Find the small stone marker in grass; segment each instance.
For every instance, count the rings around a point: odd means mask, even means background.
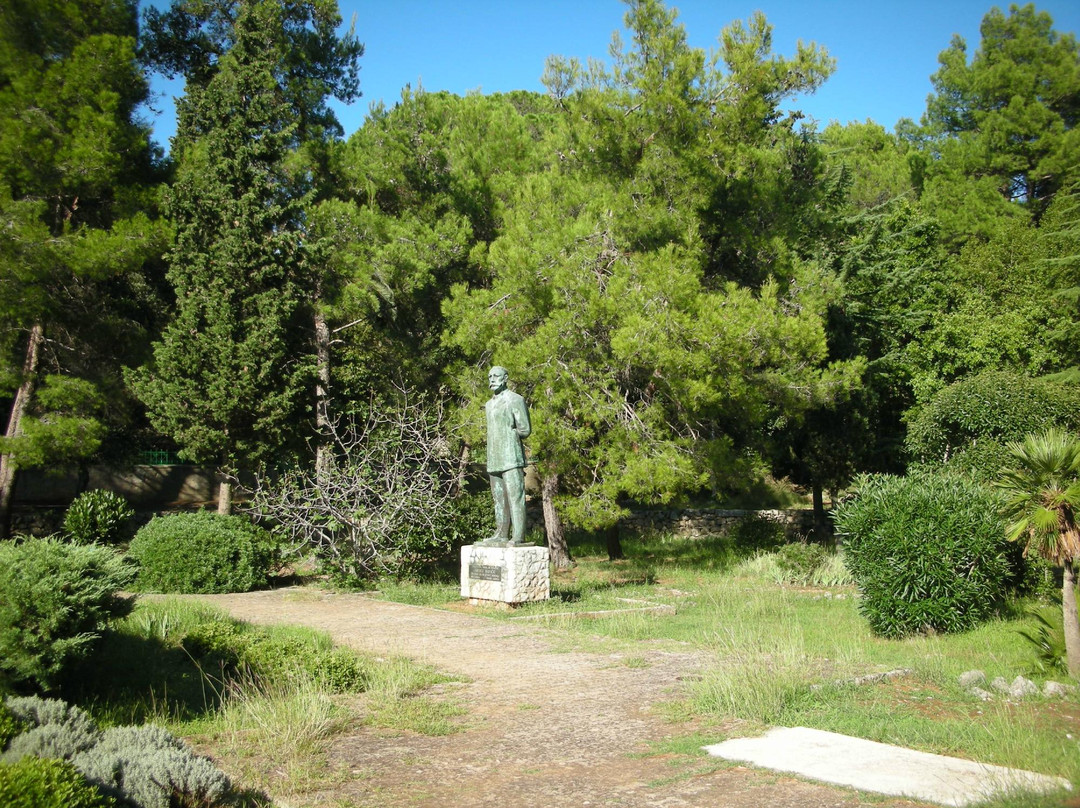
[[[1011,792],[1051,792],[1071,788],[1070,783],[1063,778],[932,754],[814,729],[777,727],[758,738],[733,739],[704,748],[710,755],[868,792],[919,799],[947,806],[966,806]]]

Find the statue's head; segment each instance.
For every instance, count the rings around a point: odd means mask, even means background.
[[[508,380],[508,373],[506,369],[500,366],[495,366],[490,369],[488,376],[489,386],[493,393],[498,393],[506,388]]]

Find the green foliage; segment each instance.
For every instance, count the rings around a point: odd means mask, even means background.
[[[103,793],[68,761],[27,757],[13,764],[0,765],[0,803],[7,808],[113,808],[117,804],[114,798]]]
[[[741,550],[771,552],[786,543],[786,532],[783,525],[779,521],[767,518],[759,514],[751,514],[738,521],[731,530],[729,534],[734,541],[737,548]]]
[[[20,542],[0,542],[0,680],[11,687],[49,690],[55,687],[73,664],[87,655],[109,621],[130,612],[132,602],[118,593],[132,582],[133,572],[111,548],[97,546],[73,546],[51,538],[31,539]]]
[[[148,85],[137,58],[137,7],[132,3],[92,0],[85,3],[8,3],[0,11],[0,218],[5,226],[0,255],[5,270],[0,322],[5,337],[0,355],[0,375],[10,386],[22,385],[27,406],[22,433],[4,442],[3,451],[12,451],[20,468],[83,462],[102,449],[107,431],[120,429],[131,409],[119,381],[121,365],[140,361],[147,340],[145,331],[157,308],[155,287],[147,278],[166,238],[166,229],[155,218],[154,187],[160,176],[149,141],[149,128],[136,111],[148,97]],[[46,366],[51,371],[36,397],[32,386]]]
[[[1065,361],[1059,338],[1049,336],[1063,331],[1071,317],[1055,294],[1053,275],[1046,271],[1045,260],[1055,254],[1039,229],[1024,221],[998,220],[984,239],[970,239],[956,255],[940,259],[932,274],[923,275],[924,299],[933,313],[904,350],[916,400],[922,404],[945,385],[981,372],[999,370],[1036,378],[1059,369]]]
[[[463,492],[447,502],[444,514],[440,516],[441,530],[451,537],[449,546],[455,548],[461,545],[474,543],[479,539],[494,535],[495,527],[494,509],[489,491],[475,493]]]
[[[982,19],[980,44],[969,62],[965,40],[956,35],[949,47],[939,55],[940,68],[931,78],[936,92],[929,98],[924,124],[931,139],[931,149],[941,156],[931,168],[927,192],[941,215],[958,234],[975,233],[993,217],[1007,216],[1006,199],[1038,216],[1043,205],[1076,169],[1075,158],[1080,131],[1075,128],[1075,109],[1080,96],[1080,55],[1075,37],[1054,31],[1051,16],[1031,4],[1012,6],[1007,13],[995,7]],[[984,196],[984,204],[973,204],[976,196]],[[996,195],[997,206],[990,205]]]
[[[77,544],[118,544],[126,538],[124,529],[129,521],[134,515],[134,511],[121,495],[102,489],[95,489],[81,494],[71,503],[65,514],[63,527],[67,538]]]
[[[991,371],[966,378],[947,387],[938,393],[920,410],[910,425],[906,445],[912,460],[931,465],[945,465],[967,474],[977,480],[988,481],[996,478],[1008,463],[1007,443],[1054,426],[1075,429],[1080,423],[1080,403],[1070,387],[1044,380],[1034,379],[1007,372]]]
[[[156,429],[176,440],[184,456],[231,470],[270,458],[300,439],[316,368],[309,341],[311,296],[318,289],[319,253],[305,227],[306,210],[318,172],[295,156],[305,140],[330,137],[336,122],[326,106],[328,92],[350,97],[356,92],[356,59],[363,50],[350,33],[342,44],[333,32],[339,18],[328,3],[284,3],[265,1],[224,6],[183,3],[150,17],[153,57],[186,73],[186,93],[178,102],[178,131],[172,147],[178,173],[166,199],[166,213],[177,229],[177,239],[168,256],[168,279],[176,291],[176,312],[154,347],[153,366],[137,370],[128,377]]]
[[[812,582],[819,569],[824,566],[829,556],[829,551],[822,545],[803,542],[793,542],[783,546],[776,552],[778,568],[788,582],[801,585],[807,585]]]
[[[20,699],[10,698],[5,702],[10,712],[30,726],[24,733],[14,738],[1,758],[8,764],[36,758],[63,759],[103,791],[123,804],[149,808],[198,808],[215,804],[230,791],[229,779],[207,759],[196,755],[181,741],[162,728],[152,725],[115,727],[100,731],[86,713],[61,701],[30,697]]]
[[[990,490],[958,475],[921,473],[900,477],[872,475],[857,479],[856,496],[840,505],[833,514],[838,533],[842,537],[846,563],[855,579],[861,595],[859,607],[875,633],[894,639],[919,632],[957,632],[971,629],[994,613],[1003,598],[1011,573],[1003,524],[997,512],[1001,502]]]
[[[1008,533],[1010,539],[1024,543],[1025,552],[1037,554],[1059,567],[1071,566],[1080,556],[1080,530],[1076,523],[1075,513],[1080,507],[1080,442],[1073,433],[1052,427],[1046,430],[1009,443],[1007,447],[1010,461],[999,475],[996,486],[1007,498],[1001,509],[1009,520]]]
[[[482,283],[456,284],[444,302],[444,346],[461,353],[465,361],[451,368],[455,386],[467,403],[461,415],[468,443],[479,446],[484,366],[502,363],[534,412],[535,429],[528,442],[544,479],[558,478],[557,511],[575,527],[606,530],[626,514],[627,503],[667,505],[680,496],[742,487],[759,453],[761,428],[780,413],[793,415],[854,385],[860,372],[859,360],[829,364],[823,316],[837,289],[827,269],[804,257],[814,253],[838,199],[814,144],[780,108],[783,97],[818,87],[833,67],[824,49],[804,44],[790,60],[772,54],[771,28],[761,14],[724,30],[716,60],[690,45],[674,10],[652,0],[631,3],[625,18],[631,38],[613,40],[611,69],[596,62],[586,73],[571,60],[551,59],[545,80],[556,97],[558,116],[539,149],[544,163],[523,172],[500,193],[494,237],[469,255],[488,272]]]
[[[144,591],[187,593],[246,592],[264,585],[276,562],[276,547],[270,534],[244,517],[201,511],[157,516],[139,530],[130,544],[129,554],[138,564],[137,586]]]
[[[365,689],[368,679],[368,672],[363,659],[349,649],[314,641],[310,635],[283,636],[277,633],[251,631],[246,625],[230,621],[209,621],[200,625],[181,639],[182,646],[203,669],[225,677],[249,676],[266,687],[298,681],[310,681],[331,692],[357,692]]]
[[[8,708],[4,702],[0,702],[0,751],[4,750],[11,739],[22,732],[26,728],[26,724],[15,716]]]
[[[1058,674],[1068,674],[1066,649],[1061,612],[1057,610],[1041,609],[1033,609],[1028,612],[1028,616],[1035,620],[1035,626],[1030,630],[1018,630],[1019,634],[1026,640],[1034,653],[1033,669],[1042,675],[1051,676]]]

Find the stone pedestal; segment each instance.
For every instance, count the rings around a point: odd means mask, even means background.
[[[466,545],[461,548],[461,596],[476,604],[518,604],[530,601],[548,599],[550,595],[549,556],[547,547],[531,546]]]

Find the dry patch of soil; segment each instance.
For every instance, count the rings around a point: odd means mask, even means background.
[[[441,738],[366,728],[336,741],[329,754],[329,765],[340,774],[331,790],[291,797],[281,804],[294,808],[313,806],[439,806],[443,808],[554,808],[586,806],[622,806],[626,808],[756,808],[760,806],[912,808],[920,803],[872,796],[704,758],[658,754],[650,743],[691,734],[693,725],[670,722],[656,707],[679,696],[684,681],[696,676],[707,661],[698,652],[677,653],[642,645],[630,659],[621,653],[559,652],[558,630],[529,622],[510,623],[462,613],[376,601],[366,596],[293,589],[205,597],[238,618],[255,623],[291,623],[328,631],[336,642],[369,652],[406,656],[466,680],[439,688],[468,711],[461,731]]]

